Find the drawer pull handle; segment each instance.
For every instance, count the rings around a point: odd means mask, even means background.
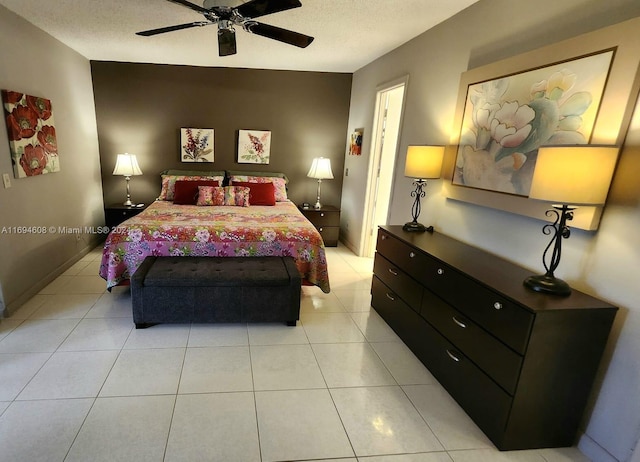
[[[440,268],[437,270],[437,274],[439,275],[443,275],[444,273],[444,269]]]
[[[387,238],[387,236],[385,235],[381,235],[381,240],[386,240]]]
[[[318,228],[319,232],[323,232],[323,227],[319,227],[321,228]]]
[[[387,298],[392,301],[395,301],[395,296],[394,298],[391,294],[387,293],[386,294]]]
[[[452,319],[456,325],[457,325],[462,328],[466,328],[467,327],[466,323],[463,322],[458,320],[454,315],[452,318]]]
[[[448,349],[446,351],[449,357],[456,362],[460,362],[461,361],[460,357],[459,357],[452,351]]]
[[[395,276],[398,276],[398,272],[394,269],[392,268],[390,268],[388,269],[389,273],[390,273]]]
[[[409,254],[410,258],[414,258],[416,255],[414,252],[410,252]]]
[[[495,302],[493,305],[494,309],[498,310],[502,309],[503,306],[502,303],[498,302]]]
[[[325,216],[324,213],[320,213],[320,217],[324,217]]]

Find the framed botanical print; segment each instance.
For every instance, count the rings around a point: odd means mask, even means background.
[[[181,128],[181,162],[214,162],[214,129]]]
[[[238,163],[269,164],[270,156],[271,131],[245,130],[239,130],[238,143]]]

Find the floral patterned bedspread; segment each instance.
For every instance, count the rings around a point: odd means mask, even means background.
[[[176,205],[168,201],[156,201],[141,213],[127,220],[109,234],[105,243],[99,274],[107,281],[107,289],[115,286],[130,278],[146,256],[292,256],[303,278],[329,294],[330,289],[324,243],[316,228],[306,219],[292,202],[277,202],[275,206],[255,206],[245,207],[223,206],[207,207],[191,205]]]

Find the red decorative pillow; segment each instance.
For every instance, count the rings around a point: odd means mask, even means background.
[[[247,187],[250,189],[249,200],[250,205],[258,205],[275,206],[276,201],[275,196],[275,187],[273,183],[263,183],[241,182],[232,181],[232,185],[235,186]]]
[[[175,182],[175,189],[173,203],[181,205],[196,205],[198,193],[198,186],[211,186],[216,187],[220,185],[218,181],[207,180],[187,181],[179,180]]]

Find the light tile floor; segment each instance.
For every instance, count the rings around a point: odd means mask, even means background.
[[[21,307],[13,317],[0,320],[0,461],[193,461],[253,462],[330,460],[334,462],[536,462],[588,461],[576,448],[499,452],[370,306],[371,259],[357,257],[344,247],[327,248],[332,292],[326,295],[314,287],[303,287],[300,321],[296,327],[274,324],[194,325],[160,325],[137,331],[132,324],[129,288],[120,287],[109,293],[97,274],[101,249],[94,250]]]

